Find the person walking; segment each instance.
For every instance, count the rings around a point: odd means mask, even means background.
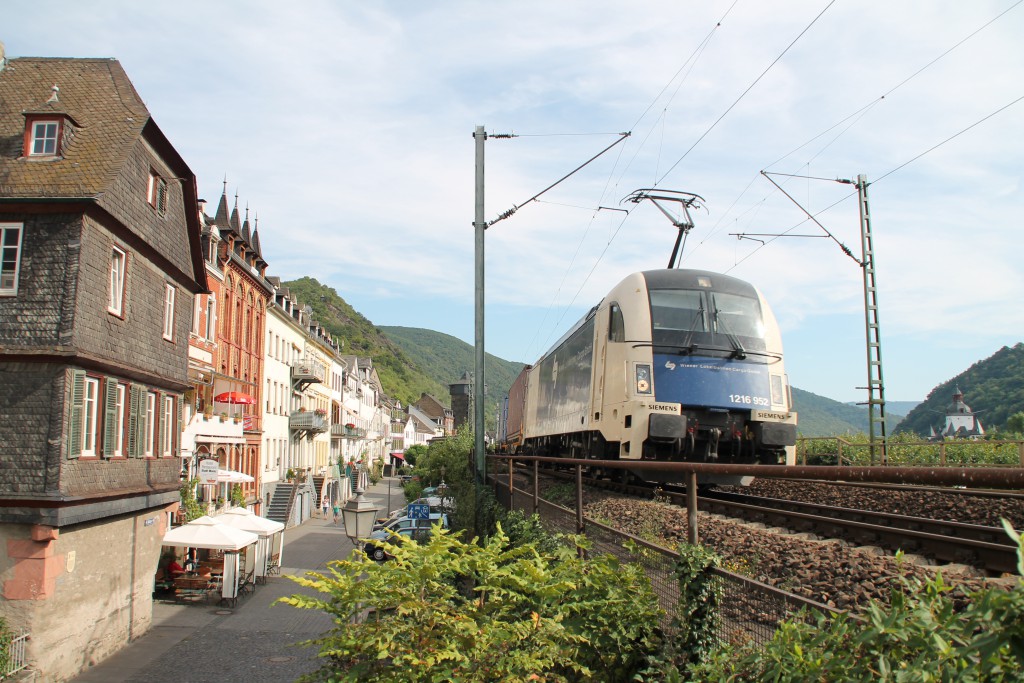
[[[327,496],[324,496],[322,504],[323,518],[326,519],[328,515],[329,506],[329,502]]]
[[[334,520],[334,524],[337,525],[339,520],[340,512],[340,506],[336,501],[333,506]]]

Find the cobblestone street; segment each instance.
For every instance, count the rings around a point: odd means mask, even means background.
[[[291,681],[317,668],[317,649],[301,647],[297,643],[318,636],[331,627],[331,619],[321,612],[297,609],[281,604],[273,604],[279,597],[309,591],[286,577],[325,569],[329,561],[345,557],[353,547],[340,523],[336,526],[332,519],[314,518],[285,532],[284,558],[281,576],[271,577],[251,595],[240,599],[234,608],[223,608],[216,605],[180,605],[158,601],[154,603],[152,629],[117,654],[74,679],[74,683],[229,683],[234,681],[260,683]],[[384,479],[366,493],[365,497],[383,510],[388,507],[388,479]],[[405,503],[401,488],[396,478],[391,485],[391,510]]]

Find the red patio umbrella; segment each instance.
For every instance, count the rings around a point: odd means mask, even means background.
[[[241,392],[230,391],[219,394],[214,397],[214,401],[224,403],[250,405],[256,404],[256,399],[248,395]]]

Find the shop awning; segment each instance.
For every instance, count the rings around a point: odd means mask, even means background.
[[[242,392],[228,391],[217,395],[214,397],[214,401],[224,403],[235,404],[252,405],[256,403],[256,399],[249,395]]]

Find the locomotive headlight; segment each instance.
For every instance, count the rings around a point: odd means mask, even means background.
[[[651,366],[646,364],[637,364],[635,367],[635,381],[636,393],[639,395],[648,395],[652,394]]]
[[[771,400],[772,405],[784,405],[783,376],[773,374],[770,378]]]

